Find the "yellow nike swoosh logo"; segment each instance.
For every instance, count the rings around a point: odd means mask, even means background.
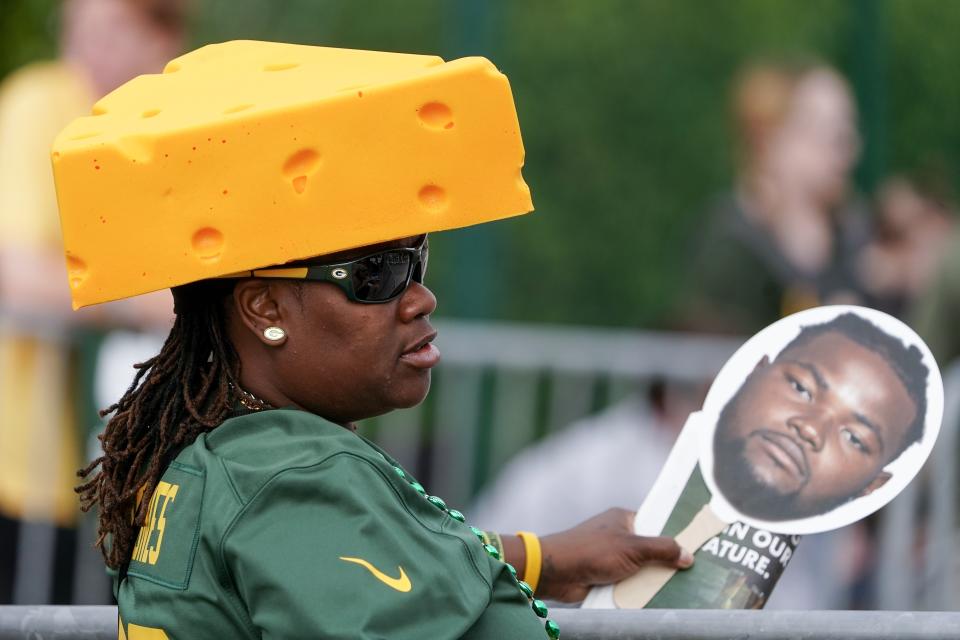
[[[362,566],[372,573],[374,577],[396,591],[404,593],[411,591],[412,584],[402,567],[398,566],[400,573],[399,578],[392,578],[379,570],[366,560],[360,558],[348,557],[340,557],[341,560]]]

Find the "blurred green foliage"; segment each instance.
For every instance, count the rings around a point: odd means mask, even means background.
[[[49,58],[55,51],[56,13],[55,9],[60,3],[56,0],[0,0],[0,78],[23,64],[38,59]]]
[[[441,314],[507,319],[653,327],[670,325],[669,312],[680,291],[690,238],[696,234],[708,197],[730,185],[732,156],[727,106],[729,84],[740,64],[758,57],[811,55],[834,64],[853,81],[860,103],[867,146],[860,179],[865,188],[887,173],[935,166],[954,183],[960,160],[960,77],[953,66],[960,56],[960,3],[947,0],[597,0],[198,0],[192,45],[235,38],[275,39],[310,44],[442,54],[446,57],[486,54],[512,79],[527,151],[525,175],[533,190],[536,214],[483,228],[446,234],[434,240],[430,280],[441,301]],[[4,0],[0,38],[0,73],[53,50],[52,0]]]

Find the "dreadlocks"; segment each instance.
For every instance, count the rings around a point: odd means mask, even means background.
[[[101,416],[112,414],[101,437],[103,454],[77,473],[87,482],[77,487],[83,512],[96,505],[99,509],[98,542],[108,567],[117,568],[128,562],[138,529],[145,523],[152,493],[166,467],[182,448],[195,440],[198,435],[216,427],[228,417],[235,405],[240,369],[239,357],[226,336],[225,299],[234,286],[231,280],[210,280],[173,288],[175,322],[159,354],[137,366],[133,382],[118,402],[101,412]]]

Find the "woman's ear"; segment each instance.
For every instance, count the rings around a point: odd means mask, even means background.
[[[258,279],[242,280],[235,287],[233,293],[233,300],[235,311],[243,325],[263,343],[270,346],[278,346],[286,342],[286,330],[282,310],[282,306],[275,295],[278,283]]]

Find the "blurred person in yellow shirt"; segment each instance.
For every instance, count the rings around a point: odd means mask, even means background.
[[[94,313],[71,314],[49,152],[54,137],[71,119],[88,114],[95,100],[136,75],[157,72],[182,49],[186,4],[179,0],[64,0],[61,8],[60,59],[31,64],[11,74],[0,86],[0,347],[0,603],[36,604],[74,602],[74,568],[78,511],[74,487],[83,449],[75,407],[76,355],[69,345],[70,327],[78,322],[103,327],[145,327],[162,325],[172,319],[172,304],[166,292],[141,301],[120,303]],[[78,543],[89,548],[93,540]]]

